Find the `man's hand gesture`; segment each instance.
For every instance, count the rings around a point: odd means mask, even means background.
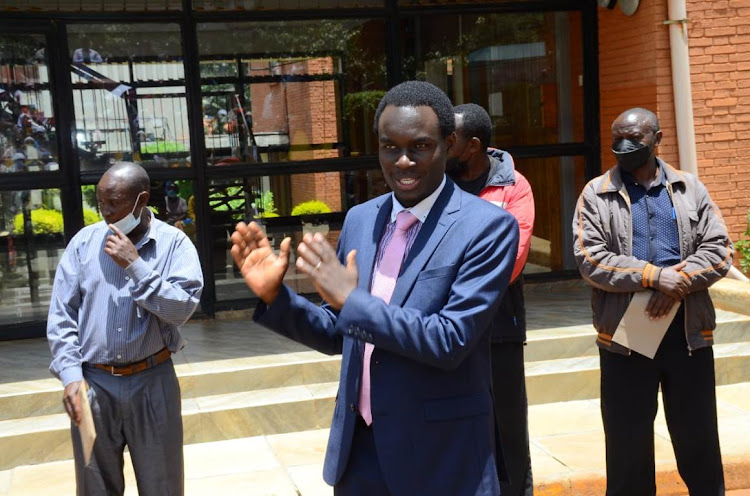
[[[247,225],[240,221],[231,237],[232,243],[231,254],[236,264],[240,270],[247,285],[259,298],[269,305],[274,301],[280,290],[289,262],[291,239],[287,237],[282,241],[278,256],[273,252],[268,239],[260,227],[254,221]]]
[[[140,255],[131,240],[114,224],[110,224],[108,227],[114,234],[107,236],[104,250],[121,268],[126,268],[131,264],[138,259]]]
[[[358,284],[358,271],[356,263],[356,250],[351,251],[347,254],[346,267],[339,262],[335,251],[322,234],[316,232],[314,236],[308,233],[304,235],[303,240],[298,247],[296,265],[299,270],[309,276],[316,290],[329,305],[336,310],[340,310],[348,297]]]
[[[80,404],[79,394],[79,390],[82,384],[82,381],[74,381],[67,385],[64,390],[63,401],[64,407],[72,422],[77,426],[80,424],[82,416],[82,412]]]
[[[656,290],[652,295],[646,308],[646,312],[652,320],[664,319],[675,304],[679,305],[682,300],[686,297],[690,290],[691,283],[689,279],[681,275],[680,272],[685,266],[685,261],[679,264],[661,269]]]
[[[669,296],[674,300],[681,301],[686,297],[690,290],[691,283],[689,279],[679,273],[685,267],[686,263],[684,261],[679,264],[661,269],[656,289],[661,292]]]

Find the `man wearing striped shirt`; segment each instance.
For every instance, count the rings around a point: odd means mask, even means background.
[[[150,181],[145,169],[135,164],[123,162],[114,165],[103,175],[97,186],[98,205],[104,221],[84,228],[69,242],[57,269],[50,305],[47,333],[53,359],[49,370],[62,381],[64,387],[63,404],[71,419],[76,469],[77,495],[124,494],[123,449],[129,447],[140,495],[181,495],[184,491],[180,390],[170,356],[186,344],[179,331],[197,307],[203,285],[199,260],[193,243],[179,230],[156,219],[146,206],[149,199]],[[89,386],[88,400],[91,404],[97,436],[90,463],[85,467],[78,426],[81,419],[78,392],[84,378]]]

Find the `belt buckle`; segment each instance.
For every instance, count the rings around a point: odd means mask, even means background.
[[[110,368],[111,375],[119,377],[124,376],[124,374],[121,374],[115,373],[114,369],[114,365],[111,365]]]

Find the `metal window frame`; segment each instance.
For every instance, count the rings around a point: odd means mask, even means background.
[[[193,11],[191,0],[183,0],[182,11],[148,12],[4,12],[0,25],[6,34],[41,33],[46,35],[51,88],[58,135],[59,171],[15,174],[3,178],[0,190],[60,188],[65,221],[65,237],[68,241],[83,225],[81,185],[97,183],[102,172],[81,172],[72,132],[74,124],[73,89],[69,76],[67,27],[72,25],[110,23],[173,23],[179,26],[185,72],[185,86],[192,167],[176,169],[153,169],[148,172],[152,180],[180,179],[193,181],[196,198],[197,242],[205,283],[201,306],[201,313],[210,317],[218,310],[241,307],[245,308],[256,299],[217,302],[213,266],[213,251],[210,236],[208,190],[210,181],[218,179],[324,172],[339,172],[378,169],[377,156],[272,163],[249,166],[208,167],[205,160],[206,148],[202,125],[200,61],[197,27],[198,23],[367,18],[384,20],[386,32],[384,52],[386,59],[387,83],[389,87],[403,80],[402,74],[400,21],[403,17],[418,14],[518,13],[560,11],[580,11],[582,15],[584,142],[508,147],[516,158],[538,158],[564,156],[584,156],[587,181],[601,173],[600,152],[600,135],[597,6],[595,0],[541,0],[424,6],[400,6],[397,0],[383,0],[383,8],[365,8],[246,11]],[[33,321],[0,325],[0,339],[43,336],[46,323]],[[573,271],[526,276],[528,280],[553,280],[578,276]]]

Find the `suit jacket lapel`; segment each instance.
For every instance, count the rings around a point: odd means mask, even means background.
[[[448,230],[455,221],[451,214],[460,208],[460,200],[459,191],[451,180],[447,178],[446,185],[433,206],[424,224],[421,228],[411,248],[403,266],[402,271],[397,280],[395,288],[390,301],[391,305],[402,306],[421,271],[439,245]]]
[[[362,242],[356,247],[359,251],[357,254],[359,276],[358,283],[358,287],[364,289],[369,292],[371,280],[377,253],[377,248],[387,225],[392,208],[392,204],[391,195],[384,195],[382,201],[377,205],[377,209],[373,211],[370,217],[363,222],[361,226],[354,227],[357,229],[362,229]],[[372,229],[368,230],[365,226],[372,225]]]

